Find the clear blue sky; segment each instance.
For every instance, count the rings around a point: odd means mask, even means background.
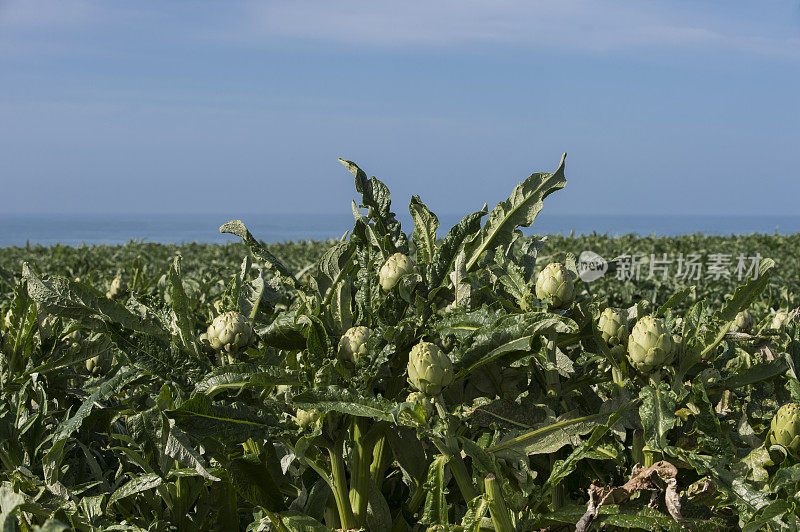
[[[369,0],[170,1],[0,0],[0,212],[27,212],[347,212],[354,193],[350,174],[335,161],[341,156],[355,161],[391,186],[396,211],[406,211],[410,194],[418,193],[436,213],[461,213],[504,198],[515,184],[534,170],[552,170],[566,150],[568,186],[546,203],[546,211],[557,213],[800,214],[800,1],[406,0],[398,3]]]

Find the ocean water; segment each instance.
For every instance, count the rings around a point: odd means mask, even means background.
[[[0,247],[34,245],[124,244],[131,240],[166,243],[206,242],[219,243],[238,240],[236,236],[219,234],[218,229],[230,216],[212,214],[164,215],[90,214],[0,214]],[[594,233],[616,235],[632,233],[642,235],[656,234],[662,236],[699,233],[721,235],[761,233],[766,234],[791,234],[800,232],[800,216],[719,216],[619,215],[567,215],[541,213],[532,227],[524,230],[524,234],[590,234]],[[339,238],[352,227],[353,219],[350,213],[342,214],[279,214],[275,215],[261,214],[239,215],[256,238],[269,242],[277,242]],[[440,237],[460,219],[461,215],[440,215]],[[399,218],[408,234],[413,228],[409,215],[400,213]]]

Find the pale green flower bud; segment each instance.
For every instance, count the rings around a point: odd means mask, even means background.
[[[448,356],[442,352],[436,345],[428,342],[421,342],[413,347],[409,355],[408,368],[408,382],[419,391],[427,395],[437,395],[454,380],[454,370],[453,365]]]
[[[784,330],[789,322],[789,316],[788,312],[782,311],[778,311],[774,316],[771,325],[772,329],[780,331]]]
[[[598,329],[603,339],[610,348],[626,344],[629,336],[627,318],[622,311],[611,308],[606,308],[599,317],[598,324]]]
[[[119,275],[112,280],[109,289],[106,294],[107,297],[113,299],[121,299],[125,297],[128,291],[128,288],[124,280]]]
[[[304,429],[314,424],[321,416],[320,412],[314,409],[310,410],[306,410],[298,409],[295,416],[297,423],[300,427]]]
[[[643,316],[633,328],[628,339],[628,357],[632,366],[644,374],[671,362],[675,351],[674,339],[662,320],[651,316]]]
[[[777,444],[781,445],[786,448],[789,453],[796,458],[800,458],[800,406],[796,403],[789,403],[782,406],[775,415],[772,420],[766,443],[768,447]]]
[[[381,287],[384,292],[389,292],[397,283],[401,276],[412,273],[414,266],[410,259],[405,255],[401,253],[395,253],[387,259],[385,263],[381,268],[379,272],[379,280]]]
[[[553,309],[563,309],[569,307],[573,302],[575,295],[575,290],[572,273],[561,263],[549,263],[539,274],[535,286],[536,297],[541,300],[551,299]]]
[[[216,317],[209,326],[207,330],[207,338],[212,348],[216,351],[224,351],[228,353],[235,353],[242,350],[252,343],[255,338],[255,334],[249,322],[245,316],[235,311],[228,311]]]
[[[369,328],[365,326],[356,326],[347,330],[340,340],[338,347],[338,357],[340,361],[350,364],[356,364],[361,356],[367,353],[367,347],[366,343],[372,333]]]
[[[753,316],[749,310],[745,310],[738,313],[735,318],[731,327],[731,332],[746,333],[750,331],[753,326],[754,322]]]
[[[435,407],[433,403],[430,398],[421,392],[411,392],[407,397],[405,402],[417,404],[421,406],[423,410],[426,419],[432,418],[435,412]]]

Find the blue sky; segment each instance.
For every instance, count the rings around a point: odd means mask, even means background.
[[[384,2],[364,0],[176,1],[0,0],[0,212],[223,212],[228,213],[347,212],[354,193],[350,174],[335,161],[340,156],[353,160],[391,186],[396,211],[406,211],[410,194],[418,193],[435,212],[460,214],[504,199],[516,183],[533,171],[552,170],[566,150],[568,187],[546,201],[545,213],[800,214],[800,1],[679,1],[469,0]]]

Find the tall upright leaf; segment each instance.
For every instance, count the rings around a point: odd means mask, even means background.
[[[516,186],[507,200],[501,202],[489,213],[489,217],[480,234],[468,247],[467,272],[472,271],[485,251],[510,243],[517,227],[529,227],[533,222],[543,207],[543,200],[552,193],[563,188],[566,184],[566,179],[564,175],[564,166],[566,154],[564,154],[558,167],[554,173],[535,173]]]

